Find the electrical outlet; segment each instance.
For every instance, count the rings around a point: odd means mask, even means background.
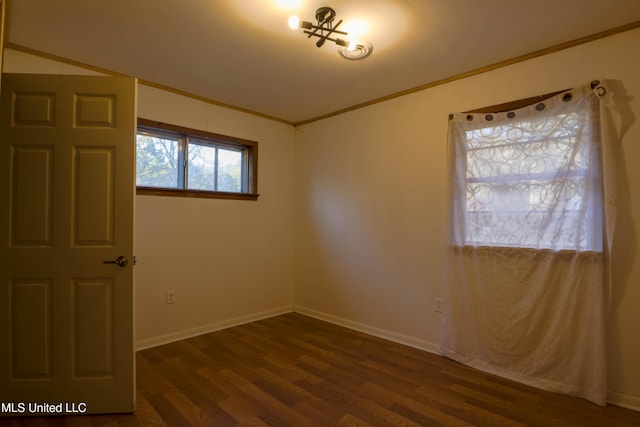
[[[442,298],[435,298],[435,311],[438,313],[442,313],[444,308],[444,302]]]
[[[166,293],[166,304],[171,304],[175,303],[175,298],[174,291],[172,290],[167,290]]]

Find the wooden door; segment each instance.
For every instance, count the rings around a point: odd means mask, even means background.
[[[2,415],[33,415],[37,413],[95,413],[132,412],[134,408],[133,291],[133,227],[136,114],[136,81],[132,78],[3,74],[0,116],[0,371],[0,397]],[[46,403],[57,406],[34,406],[30,403]]]

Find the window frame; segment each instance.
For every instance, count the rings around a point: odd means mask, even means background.
[[[153,187],[136,185],[136,195],[143,195],[203,198],[245,200],[255,201],[259,198],[257,178],[258,173],[258,142],[179,126],[142,118],[138,118],[136,136],[145,131],[180,139],[182,145],[177,163],[183,162],[183,176],[178,178],[178,182],[184,188]],[[219,148],[236,150],[240,150],[243,154],[243,169],[246,169],[246,182],[242,182],[243,192],[235,192],[189,189],[184,187],[188,181],[188,169],[184,155],[184,148],[192,139],[194,144],[205,144]]]

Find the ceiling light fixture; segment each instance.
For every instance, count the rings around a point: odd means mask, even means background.
[[[333,24],[336,14],[332,8],[328,7],[321,7],[316,10],[316,24],[306,21],[300,21],[294,17],[289,18],[289,26],[293,29],[302,28],[304,33],[308,35],[308,38],[314,37],[318,37],[316,44],[317,48],[322,47],[327,40],[335,42],[338,46],[348,46],[348,41],[337,37],[330,37],[335,34],[338,34],[346,36],[348,33],[337,29],[343,21],[339,20],[335,25]]]
[[[304,33],[307,34],[308,38],[317,37],[316,46],[319,48],[323,46],[327,40],[331,41],[342,48],[338,50],[342,56],[349,59],[360,59],[367,56],[371,53],[373,46],[368,42],[357,42],[346,40],[337,36],[338,35],[348,36],[347,32],[337,29],[344,21],[340,20],[334,25],[336,13],[331,7],[321,7],[316,10],[316,24],[306,21],[300,21],[299,17],[295,16],[290,17],[288,22],[290,29],[294,29],[302,28]]]
[[[356,59],[362,59],[370,55],[373,49],[373,45],[369,42],[364,41],[362,42],[356,42],[350,43],[348,47],[343,47],[338,50],[339,54],[345,58],[353,60]]]

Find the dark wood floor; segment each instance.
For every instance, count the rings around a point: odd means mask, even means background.
[[[435,355],[310,318],[299,314],[292,313],[241,326],[142,351],[137,354],[137,410],[135,415],[0,419],[1,426],[205,426],[546,426],[582,426],[607,427],[640,426],[640,413],[613,406],[603,408],[581,399],[544,392],[471,369]]]

